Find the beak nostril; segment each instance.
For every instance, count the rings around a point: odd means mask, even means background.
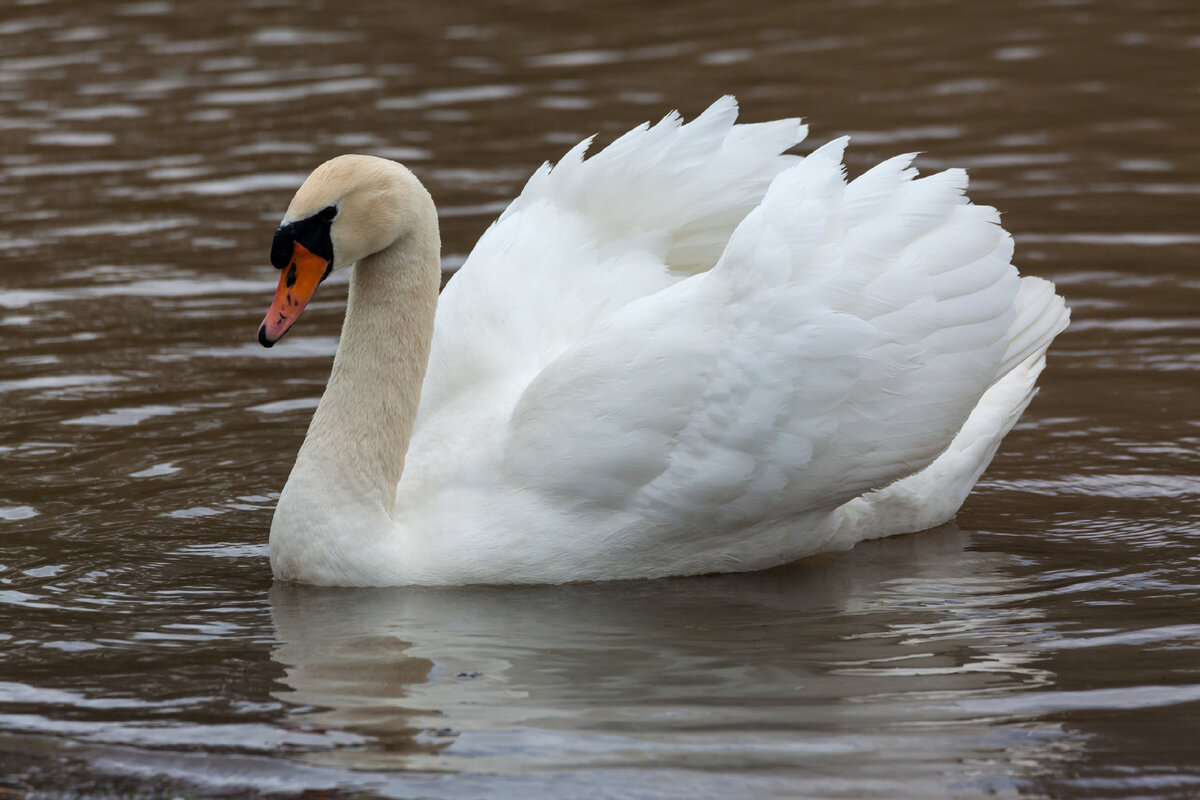
[[[295,284],[297,275],[297,270],[295,262],[293,261],[290,266],[286,278],[286,285],[289,289]]]

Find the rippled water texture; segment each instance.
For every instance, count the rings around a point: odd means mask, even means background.
[[[318,788],[363,797],[659,797],[1196,796],[1200,791],[1200,527],[1197,523],[1200,209],[1200,5],[1181,2],[1047,2],[566,3],[80,2],[7,0],[0,11],[0,790],[253,795]],[[563,588],[335,591],[272,586],[264,550],[270,515],[328,371],[343,308],[345,283],[328,286],[285,344],[267,352],[254,339],[277,276],[266,261],[272,232],[294,188],[319,160],[349,150],[399,158],[414,168],[440,203],[448,275],[533,168],[595,131],[602,140],[675,107],[692,116],[723,92],[737,93],[748,121],[802,113],[813,125],[809,146],[851,132],[851,172],[897,152],[922,151],[921,168],[969,167],[974,198],[1002,208],[1023,271],[1056,279],[1075,317],[1052,351],[1040,394],[955,524],[762,574]]]

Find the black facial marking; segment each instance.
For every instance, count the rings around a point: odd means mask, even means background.
[[[290,263],[294,243],[290,225],[281,225],[275,232],[270,255],[270,262],[278,269],[283,269]]]
[[[333,268],[333,248],[330,231],[332,222],[338,212],[336,206],[329,206],[310,217],[280,226],[275,233],[271,251],[271,264],[281,270],[288,267],[291,262],[294,242],[298,242],[310,252],[326,260],[329,264],[326,274]]]

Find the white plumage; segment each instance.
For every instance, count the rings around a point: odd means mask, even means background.
[[[762,568],[871,537],[919,530],[950,519],[1031,397],[1047,346],[1069,318],[1051,283],[1019,276],[1011,264],[1013,246],[994,209],[968,203],[965,173],[956,169],[918,179],[909,155],[890,159],[847,183],[841,158],[847,139],[832,141],[804,158],[783,154],[807,132],[797,120],[735,126],[736,102],[725,97],[688,125],[675,116],[635,129],[586,161],[584,141],[552,168],[544,165],[486,234],[440,296],[423,390],[393,510],[356,514],[350,497],[329,498],[341,517],[313,521],[287,512],[288,495],[329,493],[297,464],[272,530],[272,557],[279,577],[338,584],[538,582],[646,577]],[[369,357],[340,351],[337,359]]]

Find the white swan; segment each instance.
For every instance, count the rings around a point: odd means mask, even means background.
[[[416,178],[400,164],[368,156],[342,156],[319,166],[298,190],[276,235],[271,260],[283,275],[258,339],[269,347],[289,328],[329,269],[354,265],[343,332],[327,387],[278,503],[270,534],[271,564],[278,579],[330,585],[522,583],[650,577],[765,568],[869,538],[922,530],[951,518],[1030,399],[1050,340],[1067,325],[1068,312],[1048,281],[1019,277],[1010,263],[1013,246],[994,209],[968,203],[960,169],[916,179],[908,155],[885,161],[847,184],[841,161],[846,139],[835,140],[803,158],[781,154],[806,135],[797,119],[735,126],[736,103],[725,97],[686,126],[675,115],[635,129],[585,161],[585,140],[552,169],[544,165],[484,236],[438,299],[440,244],[434,202]]]

